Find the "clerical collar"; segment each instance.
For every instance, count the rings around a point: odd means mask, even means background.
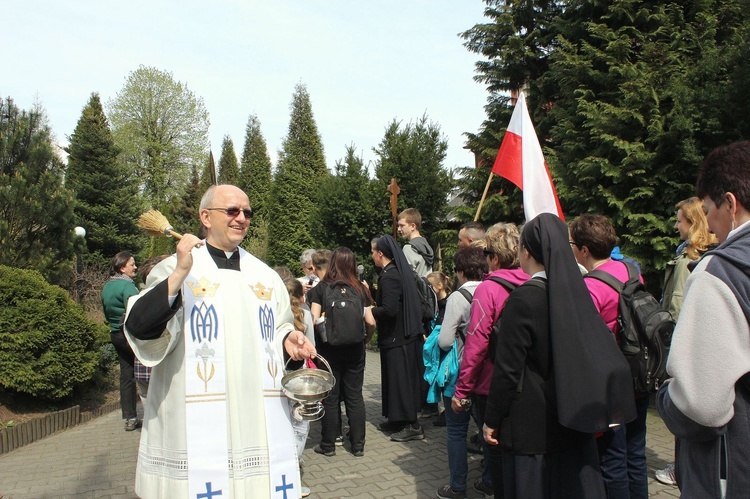
[[[240,271],[240,266],[239,251],[235,250],[228,258],[224,251],[214,247],[207,243],[206,244],[208,252],[219,269],[224,269]]]

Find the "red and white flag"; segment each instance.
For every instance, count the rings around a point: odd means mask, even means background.
[[[524,93],[520,92],[516,105],[497,156],[493,165],[492,172],[510,181],[523,191],[523,202],[525,217],[527,222],[541,213],[554,213],[564,220],[563,214],[551,176],[529,114],[526,106]]]

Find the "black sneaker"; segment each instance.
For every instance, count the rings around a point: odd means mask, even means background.
[[[354,457],[359,458],[363,457],[364,455],[364,450],[360,449],[358,450],[353,450],[352,453]]]
[[[419,412],[418,417],[420,419],[427,419],[435,417],[439,415],[439,413],[437,409],[425,408]]]
[[[391,438],[392,441],[400,442],[404,442],[412,440],[421,440],[425,438],[424,431],[421,427],[417,428],[418,429],[413,428],[409,425],[404,428],[400,431],[392,435]]]
[[[446,425],[446,420],[445,411],[442,411],[435,419],[432,424],[437,427],[445,427]]]
[[[338,446],[343,446],[344,444],[344,439],[343,435],[340,435],[336,437],[335,441],[335,445]]]
[[[442,487],[437,490],[437,498],[442,499],[466,499],[467,497],[466,491],[455,491],[449,484]]]
[[[402,423],[387,421],[378,424],[377,428],[381,431],[386,432],[398,432],[404,428],[404,424]]]
[[[481,478],[474,482],[473,486],[474,490],[483,494],[484,494],[485,499],[490,499],[494,498],[494,488],[490,487],[483,483]]]
[[[323,449],[320,445],[318,445],[314,447],[314,452],[320,454],[325,455],[323,456],[330,457],[335,456],[336,453],[335,448],[332,450],[327,450]]]

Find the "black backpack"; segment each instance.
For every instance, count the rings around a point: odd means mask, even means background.
[[[439,311],[438,306],[438,301],[437,296],[431,284],[427,278],[420,275],[414,270],[412,269],[420,301],[421,309],[421,315],[423,322],[428,322],[434,320],[437,316]]]
[[[363,342],[366,335],[364,316],[364,300],[349,284],[339,281],[331,283],[325,283],[323,298],[325,306],[325,335],[329,344],[333,346],[348,345]]]
[[[635,392],[655,392],[667,377],[666,364],[675,323],[670,313],[664,310],[659,302],[648,292],[640,281],[638,271],[630,264],[622,262],[628,269],[628,280],[624,283],[610,274],[600,270],[594,270],[586,274],[585,278],[594,278],[607,284],[620,294],[618,320],[619,329],[621,337],[620,348],[631,368]]]

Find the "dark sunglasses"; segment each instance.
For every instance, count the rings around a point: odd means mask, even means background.
[[[217,210],[225,212],[226,215],[233,218],[238,216],[242,212],[247,219],[252,219],[253,215],[253,211],[252,208],[245,209],[241,209],[236,207],[224,208],[217,207],[213,208],[205,208],[208,210]]]

